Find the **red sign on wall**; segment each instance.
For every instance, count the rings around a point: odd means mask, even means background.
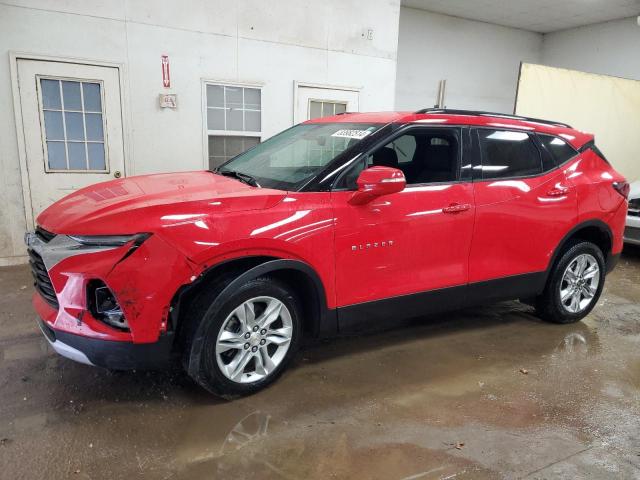
[[[168,55],[163,55],[161,56],[162,68],[162,77],[163,85],[166,89],[170,87],[170,76],[169,59]]]

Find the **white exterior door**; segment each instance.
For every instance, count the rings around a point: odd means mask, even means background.
[[[359,91],[350,89],[327,88],[300,84],[297,87],[297,98],[294,117],[294,123],[296,124],[310,119],[329,116],[345,112],[359,112]]]
[[[33,219],[47,206],[73,191],[91,184],[125,175],[119,72],[117,68],[35,60],[18,59],[18,84],[25,145],[27,177]]]

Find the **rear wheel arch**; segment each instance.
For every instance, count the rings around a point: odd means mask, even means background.
[[[599,247],[605,259],[605,263],[608,264],[612,254],[613,236],[611,229],[606,223],[600,220],[588,220],[577,225],[568,232],[563,238],[554,252],[547,268],[547,273],[551,271],[563,253],[578,240],[588,241]]]

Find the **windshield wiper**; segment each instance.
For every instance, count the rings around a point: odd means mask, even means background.
[[[255,178],[248,174],[232,170],[223,170],[217,169],[213,172],[221,175],[231,177],[239,180],[251,186],[260,188],[259,184]]]

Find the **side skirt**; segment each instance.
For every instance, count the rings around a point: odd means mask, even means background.
[[[488,303],[536,296],[542,292],[546,283],[547,271],[513,276],[459,286],[451,287],[395,297],[341,307],[337,309],[339,332],[346,332],[364,330],[388,323],[392,324],[401,320],[439,313]]]

